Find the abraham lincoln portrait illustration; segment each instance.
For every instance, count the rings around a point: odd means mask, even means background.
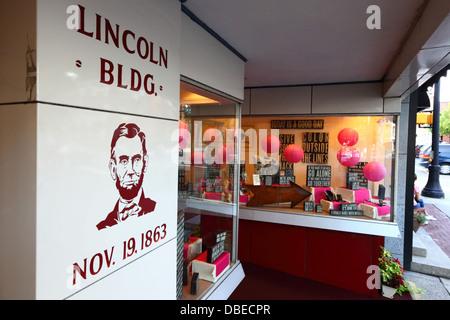
[[[98,230],[114,226],[125,221],[153,212],[157,203],[150,198],[146,198],[142,187],[143,181],[148,164],[148,158],[145,135],[135,123],[123,123],[114,131],[111,143],[111,150],[109,164],[109,170],[119,194],[119,198],[116,203],[112,211],[107,215],[105,219],[97,224]]]

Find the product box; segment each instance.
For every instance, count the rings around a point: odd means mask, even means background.
[[[189,260],[191,260],[195,258],[202,253],[202,240],[201,238],[193,237],[189,237],[189,241],[188,243],[184,243],[183,258]]]
[[[200,279],[212,282],[216,282],[219,276],[225,271],[229,268],[230,262],[230,256],[229,252],[224,252],[212,263],[207,263],[207,251],[205,251],[192,261],[192,273],[198,272],[199,276],[199,280]]]

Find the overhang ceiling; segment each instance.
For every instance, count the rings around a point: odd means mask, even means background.
[[[422,61],[429,59],[425,68],[436,67],[437,62],[442,62],[442,52],[429,56],[420,51],[426,42],[434,48],[438,47],[448,53],[450,46],[449,1],[430,0],[280,0],[187,0],[182,5],[211,29],[246,59],[245,70],[245,87],[251,87],[377,81],[385,81],[387,85],[384,94],[388,96],[401,96],[424,76],[424,70],[407,70],[420,53]],[[366,13],[369,5],[376,5],[380,7],[381,29],[369,29],[366,24],[371,14]],[[422,21],[428,11],[439,13],[435,22]],[[417,33],[427,38],[419,37],[409,49],[407,45],[410,38]],[[427,28],[422,27],[419,23],[426,23]],[[433,34],[440,28],[439,34]],[[405,76],[410,80],[405,83]],[[404,52],[407,48],[412,52]]]

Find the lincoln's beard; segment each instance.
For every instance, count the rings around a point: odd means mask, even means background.
[[[127,200],[131,200],[135,198],[138,194],[139,191],[142,186],[144,173],[142,172],[137,182],[127,187],[123,187],[120,185],[120,181],[116,174],[116,186],[122,199]]]

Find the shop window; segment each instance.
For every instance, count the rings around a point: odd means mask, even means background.
[[[395,116],[384,116],[373,116],[257,117],[242,117],[242,132],[244,136],[241,152],[241,158],[244,165],[241,174],[245,179],[243,187],[246,191],[247,201],[241,207],[305,214],[333,216],[344,219],[360,219],[393,222],[393,185],[395,150]]]
[[[228,99],[204,89],[182,82],[180,93],[179,150],[178,158],[179,240],[178,299],[199,299],[215,286],[236,261],[236,235],[239,196],[239,142],[235,135],[239,126],[240,105]]]

